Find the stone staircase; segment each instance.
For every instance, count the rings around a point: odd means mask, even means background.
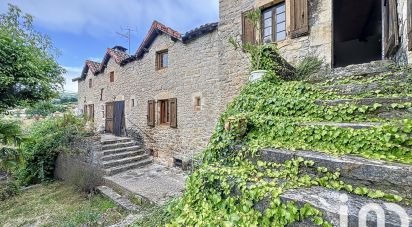
[[[376,204],[384,210],[385,218],[383,226],[412,226],[412,165],[399,164],[367,159],[353,156],[336,156],[314,151],[294,151],[286,149],[263,149],[257,159],[269,162],[280,163],[299,157],[315,162],[315,167],[324,167],[333,172],[339,170],[343,181],[354,186],[365,187],[376,189],[392,194],[402,196],[405,200],[400,204],[394,205],[385,201],[346,193],[320,187],[294,189],[286,192],[281,197],[283,201],[293,201],[302,206],[307,203],[321,211],[325,214],[325,219],[329,221],[335,226],[341,226],[341,207],[348,208],[348,226],[359,226],[360,210],[367,205]],[[412,119],[412,107],[392,108],[397,105],[403,105],[412,103],[412,91],[411,74],[404,71],[396,71],[391,68],[389,61],[379,61],[365,64],[336,69],[326,74],[315,75],[308,81],[319,85],[324,89],[339,94],[345,98],[330,100],[316,100],[317,105],[335,106],[349,104],[372,107],[379,104],[379,108],[371,116],[377,121],[369,122],[314,122],[300,123],[303,127],[307,126],[314,127],[326,127],[351,128],[355,130],[360,130],[380,126],[388,120]],[[368,214],[367,219],[367,226],[378,226],[379,221],[376,214]],[[257,209],[263,212],[269,205],[270,201],[263,201],[256,205]],[[394,206],[403,208],[404,214],[394,213]],[[314,226],[314,223],[302,222],[293,226]]]
[[[101,165],[105,172],[109,176],[113,175],[133,169],[140,168],[145,166],[153,162],[152,158],[145,152],[143,145],[142,145],[130,138],[121,137],[105,136],[101,142],[101,153],[100,155]]]

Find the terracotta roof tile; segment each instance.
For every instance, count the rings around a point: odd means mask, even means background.
[[[168,35],[177,40],[181,40],[182,39],[182,35],[178,32],[169,27],[168,27],[157,21],[154,21],[151,27],[144,40],[138,49],[136,53],[136,55],[138,58],[143,56],[145,52],[145,48],[146,50],[152,44],[154,40],[160,32],[162,32]]]

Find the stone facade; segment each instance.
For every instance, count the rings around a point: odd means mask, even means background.
[[[282,2],[281,0],[220,0],[220,16],[218,26],[206,26],[184,36],[173,30],[155,22],[145,40],[135,55],[131,56],[109,49],[103,64],[87,62],[84,72],[79,80],[79,108],[83,109],[84,105],[94,104],[94,121],[96,130],[102,132],[105,128],[105,103],[115,101],[125,100],[125,122],[127,130],[130,134],[143,138],[146,146],[153,151],[160,161],[167,161],[172,157],[187,157],[205,148],[216,124],[219,115],[239,92],[248,79],[250,65],[248,56],[235,48],[228,41],[230,37],[242,42],[242,12]],[[308,0],[308,34],[292,39],[289,32],[291,28],[291,0],[286,0],[286,30],[288,35],[285,40],[277,42],[281,55],[293,65],[307,56],[316,56],[324,60],[325,67],[331,68],[334,60],[333,0]],[[398,8],[401,45],[393,59],[400,63],[412,62],[412,52],[407,51],[407,0],[398,0]],[[158,100],[177,98],[177,128],[159,124],[160,106]],[[156,70],[156,52],[168,49],[169,67],[161,70]],[[156,120],[155,127],[149,127],[147,121],[149,100],[156,100]],[[109,82],[110,72],[114,72],[115,82]],[[195,107],[198,98],[200,98],[201,107]],[[93,86],[89,89],[89,79],[92,79]]]
[[[218,34],[216,30],[184,43],[179,40],[174,40],[167,34],[161,34],[156,37],[148,50],[141,59],[135,60],[123,66],[119,65],[114,58],[110,58],[104,71],[98,75],[94,75],[92,70],[88,70],[87,76],[79,82],[79,108],[82,109],[84,105],[94,104],[96,131],[103,131],[105,127],[105,103],[113,101],[125,100],[125,122],[127,130],[136,134],[140,134],[144,139],[146,147],[153,150],[155,155],[159,157],[159,161],[166,161],[171,157],[191,156],[205,147],[214,128],[221,110],[221,91],[219,86],[221,79],[218,73]],[[148,100],[165,100],[171,98],[177,98],[177,128],[172,128],[168,125],[160,125],[160,107],[156,104],[156,124],[154,128],[147,125]],[[155,64],[157,51],[168,49],[169,67],[157,71]],[[114,72],[116,80],[110,84],[109,79],[110,72]],[[200,98],[201,108],[195,108],[196,98]],[[89,79],[93,80],[93,86],[89,89]],[[101,92],[103,88],[102,99]]]

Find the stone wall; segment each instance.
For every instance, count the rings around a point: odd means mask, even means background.
[[[223,75],[225,91],[223,105],[232,100],[238,93],[241,87],[247,80],[249,72],[249,59],[245,54],[237,50],[228,42],[229,38],[234,38],[241,43],[242,28],[241,19],[241,13],[267,4],[274,1],[272,0],[220,0],[219,42],[220,42],[219,54],[220,60],[220,73]],[[309,0],[309,35],[294,39],[288,38],[283,41],[277,42],[281,55],[288,61],[293,64],[298,62],[303,58],[307,56],[317,56],[324,60],[325,64],[330,67],[332,60],[332,5],[331,0]],[[286,4],[286,17],[290,18],[290,5]],[[287,18],[287,30],[290,30],[290,22]]]
[[[203,35],[187,43],[172,40],[168,35],[162,34],[157,37],[143,58],[132,62],[122,67],[115,63],[113,59],[109,59],[105,72],[94,77],[90,71],[85,80],[79,82],[79,108],[83,108],[83,104],[95,104],[95,129],[103,131],[105,122],[104,114],[105,102],[125,100],[126,126],[134,135],[139,134],[144,137],[146,147],[153,150],[158,156],[160,161],[165,161],[172,156],[189,156],[202,150],[207,144],[221,112],[221,94],[220,83],[222,79],[218,71],[218,46],[217,31]],[[158,104],[156,111],[156,127],[147,127],[147,104],[149,100],[161,100],[170,98],[177,98],[177,128],[172,128],[167,125],[159,125],[160,110]],[[155,65],[156,52],[168,49],[169,59],[169,67],[157,71]],[[201,97],[201,110],[195,110],[195,97]],[[111,71],[115,71],[115,83],[109,83],[109,75]],[[88,85],[89,78],[93,78],[93,88],[89,90]],[[102,101],[100,99],[100,89],[104,89]],[[135,107],[132,106],[132,99],[135,99]]]

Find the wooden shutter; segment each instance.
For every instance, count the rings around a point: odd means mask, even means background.
[[[94,104],[92,104],[89,106],[89,110],[90,112],[89,117],[92,122],[94,122]]]
[[[154,127],[155,125],[155,101],[153,100],[149,100],[148,103],[147,121],[148,126]]]
[[[385,9],[384,20],[385,26],[384,24],[385,30],[385,55],[386,57],[390,57],[398,46],[399,44],[399,39],[398,20],[397,5],[397,1],[395,0],[385,0]]]
[[[171,98],[173,99],[169,99],[170,116],[170,127],[175,128],[177,128],[177,99],[175,98]]]
[[[308,4],[308,0],[290,0],[290,7],[291,11],[290,22],[290,34],[291,38],[295,38],[303,36],[308,34],[309,30],[309,23]]]
[[[408,18],[408,38],[409,42],[408,46],[408,50],[412,51],[412,0],[408,0],[408,7],[407,5],[408,14],[407,12]]]
[[[256,42],[256,32],[253,23],[247,16],[247,14],[251,11],[247,11],[242,13],[242,42],[244,45],[247,44],[255,44]]]

